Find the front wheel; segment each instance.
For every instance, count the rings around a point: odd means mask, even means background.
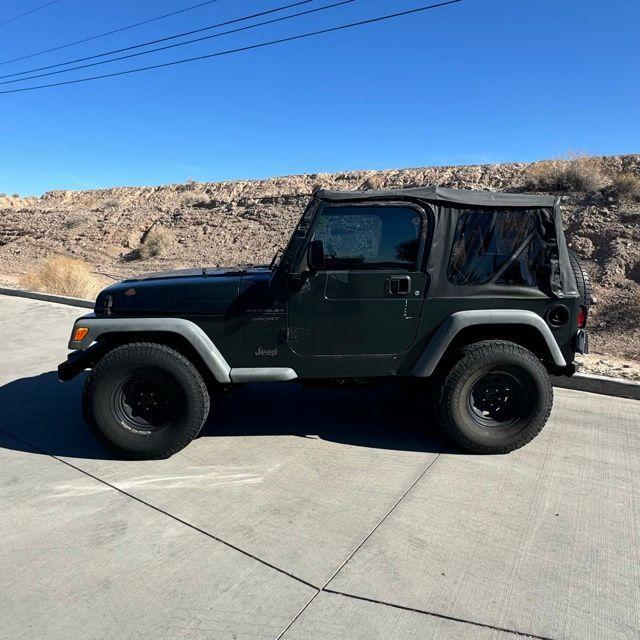
[[[107,353],[96,365],[87,378],[83,393],[83,411],[85,419],[94,435],[104,444],[125,456],[138,459],[166,458],[182,449],[197,436],[209,413],[210,399],[204,380],[192,363],[176,350],[158,343],[132,343],[117,347]]]
[[[459,359],[445,376],[437,393],[440,424],[446,433],[463,448],[476,453],[506,453],[524,446],[538,434],[548,420],[553,402],[553,391],[547,371],[539,360],[530,351],[515,343],[498,340],[488,340],[472,344],[462,349]]]

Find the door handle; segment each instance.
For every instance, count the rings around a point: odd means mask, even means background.
[[[390,276],[389,281],[389,293],[392,295],[407,295],[411,290],[411,278],[407,274],[402,276]]]

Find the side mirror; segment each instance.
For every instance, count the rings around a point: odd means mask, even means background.
[[[314,240],[309,243],[307,253],[307,264],[310,271],[314,272],[325,269],[325,255],[323,241],[319,240]]]

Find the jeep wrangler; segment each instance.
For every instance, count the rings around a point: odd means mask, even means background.
[[[553,393],[549,375],[573,375],[575,352],[587,352],[586,324],[590,297],[588,276],[567,247],[561,220],[560,199],[550,196],[427,188],[358,192],[316,191],[286,246],[268,266],[180,270],[127,280],[104,289],[97,297],[94,313],[78,318],[72,330],[69,359],[59,366],[59,379],[68,380],[90,367],[83,389],[83,415],[95,436],[122,455],[137,458],[162,458],[179,451],[198,435],[219,393],[255,382],[298,382],[312,386],[403,383],[419,393],[429,423],[431,416],[458,445],[477,453],[505,453],[525,445],[539,433],[550,415]]]

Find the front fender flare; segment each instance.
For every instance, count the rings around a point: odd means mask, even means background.
[[[566,361],[550,329],[543,319],[532,311],[507,309],[505,310],[473,310],[456,312],[447,317],[437,329],[413,368],[412,375],[418,377],[426,377],[431,375],[454,338],[462,330],[470,326],[479,325],[527,325],[532,327],[540,333],[548,348],[554,363],[560,367],[566,367]]]
[[[68,347],[72,350],[79,350],[86,349],[101,336],[114,333],[127,334],[139,334],[139,339],[144,340],[146,332],[160,332],[177,334],[188,341],[200,356],[211,371],[218,383],[231,383],[230,375],[231,369],[226,360],[206,333],[197,325],[189,320],[178,318],[97,318],[93,313],[76,320]],[[89,331],[82,340],[74,341],[73,336],[77,327],[86,327]]]

